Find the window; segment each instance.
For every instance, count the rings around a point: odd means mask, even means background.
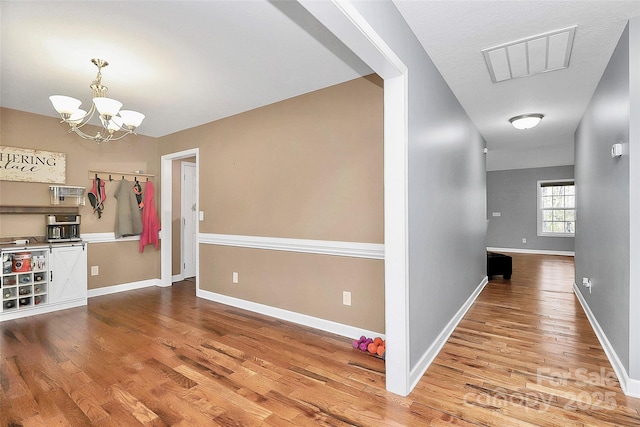
[[[574,180],[564,180],[560,181],[538,181],[538,236],[574,237],[575,233],[576,216],[575,191]]]

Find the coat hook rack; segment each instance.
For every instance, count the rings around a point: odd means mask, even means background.
[[[99,178],[105,180],[113,181],[113,176],[120,176],[124,179],[131,181],[138,181],[139,178],[145,178],[147,182],[156,176],[152,174],[146,174],[134,172],[109,171],[93,170],[89,170],[89,178],[90,180]]]

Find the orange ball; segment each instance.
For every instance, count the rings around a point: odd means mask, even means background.
[[[377,345],[373,342],[369,344],[367,348],[368,352],[372,354],[376,354],[377,348],[378,350],[378,345]]]
[[[374,339],[374,343],[379,346],[380,345],[384,342],[383,341],[380,337],[377,337]]]
[[[377,352],[376,350],[377,355],[382,357],[386,351],[386,347],[385,345],[381,345],[377,347]]]

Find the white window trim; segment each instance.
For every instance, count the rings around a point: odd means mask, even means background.
[[[575,179],[554,179],[552,180],[541,180],[537,181],[537,192],[536,190],[537,198],[537,236],[542,237],[575,237],[575,233],[546,233],[542,232],[542,218],[541,195],[541,185],[547,183],[566,182],[575,184]],[[574,207],[574,211],[576,212],[576,223],[577,221],[577,208]]]

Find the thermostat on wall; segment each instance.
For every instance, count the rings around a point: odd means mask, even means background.
[[[619,157],[623,155],[623,147],[622,143],[615,143],[617,144],[613,144],[611,148],[611,157],[614,158]]]

